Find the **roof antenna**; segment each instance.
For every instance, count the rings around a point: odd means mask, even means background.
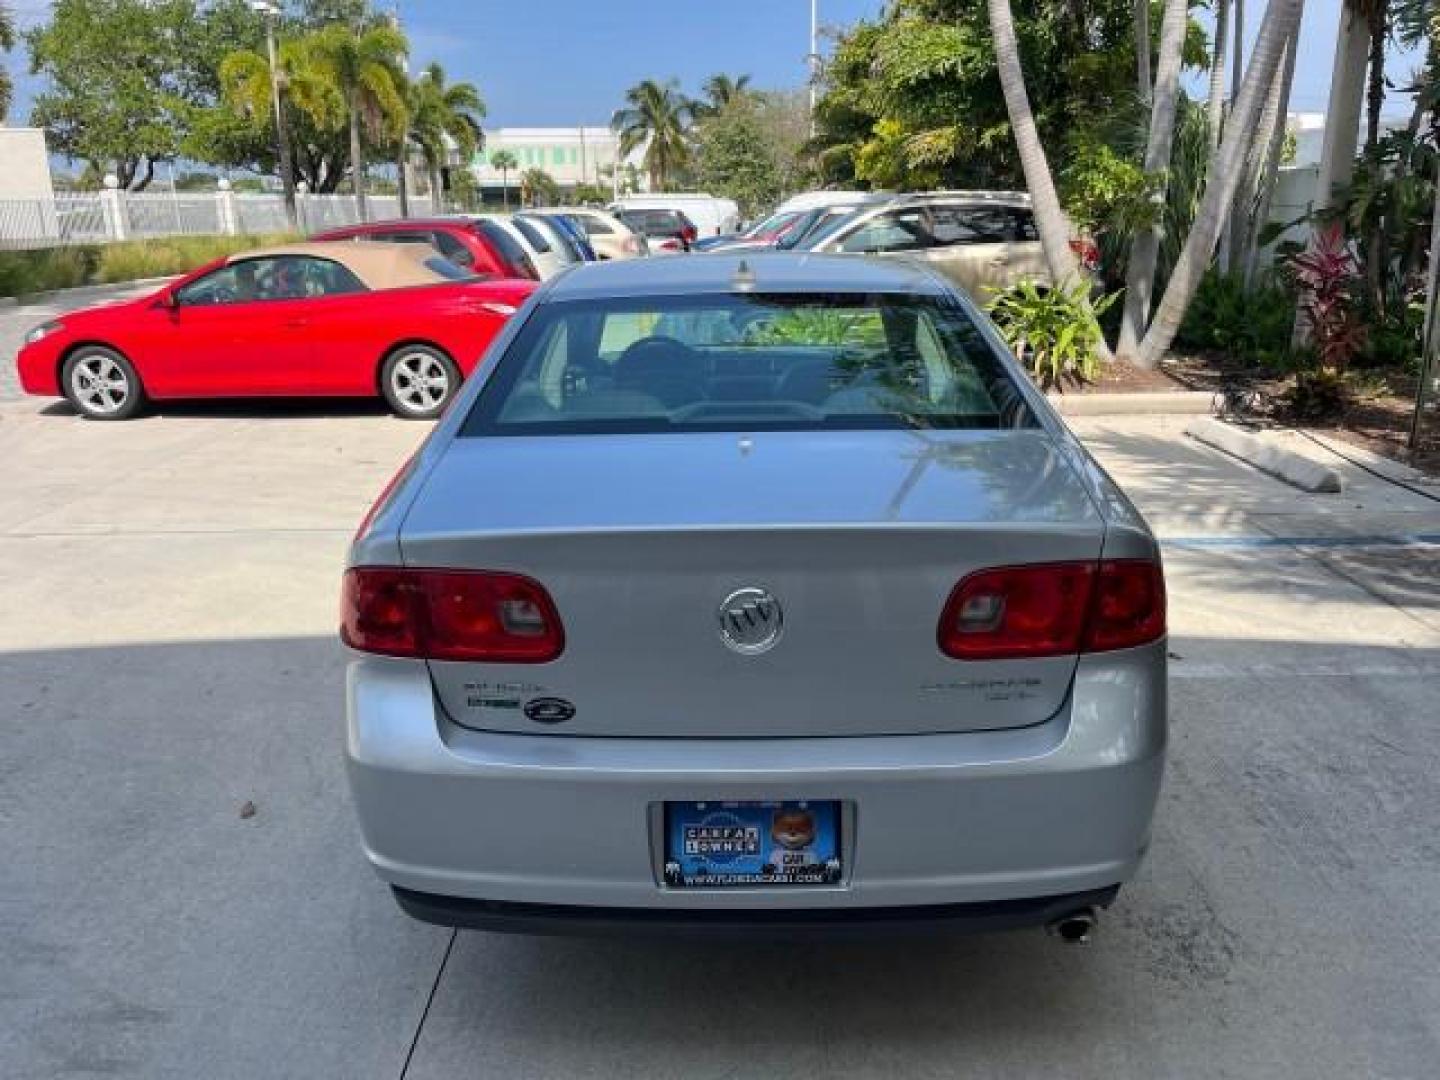
[[[731,281],[732,289],[741,292],[747,292],[753,290],[756,285],[756,277],[747,260],[742,258],[737,267]]]

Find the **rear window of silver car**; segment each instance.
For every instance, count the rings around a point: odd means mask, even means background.
[[[696,430],[771,430],[1031,427],[1036,423],[1007,368],[964,307],[948,298],[890,294],[728,294],[559,301],[539,306],[511,344],[462,427],[464,435],[516,435],[666,432]]]

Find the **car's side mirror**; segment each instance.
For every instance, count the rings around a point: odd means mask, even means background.
[[[177,311],[180,306],[179,298],[176,292],[168,290],[160,294],[156,302],[157,306],[162,307],[172,312]]]

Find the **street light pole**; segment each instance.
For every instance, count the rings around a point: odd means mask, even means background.
[[[291,149],[286,128],[281,93],[281,76],[279,70],[274,25],[282,10],[270,0],[251,0],[251,7],[265,20],[267,50],[271,81],[272,99],[277,141],[277,154],[287,220],[292,231],[298,231],[299,227]]]
[[[816,134],[815,119],[817,100],[820,57],[818,51],[818,0],[810,0],[810,39],[808,59],[809,63],[809,106],[811,137]]]

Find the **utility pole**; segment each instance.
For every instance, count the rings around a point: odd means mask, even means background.
[[[810,0],[810,35],[808,59],[809,73],[809,97],[810,133],[813,138],[816,133],[816,114],[820,60],[818,49],[818,0]]]
[[[282,12],[278,5],[270,0],[251,0],[251,8],[263,17],[266,29],[266,37],[277,142],[277,154],[287,220],[292,231],[298,231],[299,227],[291,149],[286,128],[281,93],[281,74],[279,70],[274,27]]]

